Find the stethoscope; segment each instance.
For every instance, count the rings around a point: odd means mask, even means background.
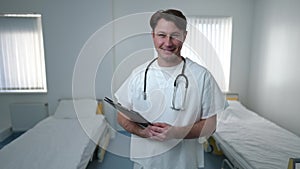
[[[174,83],[174,89],[173,93],[171,109],[176,110],[174,111],[179,111],[184,110],[185,100],[186,102],[186,96],[188,85],[189,82],[187,77],[184,73],[186,64],[186,61],[184,57],[180,57],[182,58],[184,63],[182,69],[181,73],[176,76]],[[181,107],[181,108],[175,106],[176,93],[178,86],[178,80],[181,76],[182,77],[185,79],[185,89],[183,101]],[[144,88],[143,97],[145,101],[147,98],[146,90],[147,82],[147,75],[149,68],[152,64],[154,62],[158,59],[156,58],[150,62],[146,68],[144,78]]]

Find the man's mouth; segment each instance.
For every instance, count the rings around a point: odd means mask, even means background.
[[[162,50],[166,52],[174,53],[176,49],[177,48],[159,48]]]

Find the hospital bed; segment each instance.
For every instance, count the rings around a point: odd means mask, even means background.
[[[104,116],[99,110],[100,105],[98,101],[93,99],[78,99],[74,100],[66,99],[61,99],[55,113],[40,122],[0,150],[0,168],[3,169],[84,169],[90,160],[94,155],[94,153],[98,146],[97,145],[104,147],[109,139],[110,135],[110,131]],[[99,155],[104,154],[100,150]]]
[[[289,159],[300,158],[300,137],[288,131],[248,109],[239,102],[237,101],[228,101],[229,107],[222,113],[218,114],[217,129],[213,136],[219,148],[220,148],[228,159],[223,160],[223,167],[227,164],[230,168],[247,169],[287,169],[289,163]]]

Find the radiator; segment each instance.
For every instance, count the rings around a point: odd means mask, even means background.
[[[47,117],[48,115],[48,104],[46,103],[12,103],[10,106],[11,122],[13,132],[14,131],[25,131],[31,128],[41,120]]]

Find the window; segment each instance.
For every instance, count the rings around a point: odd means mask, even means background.
[[[19,93],[22,92],[47,92],[46,79],[45,65],[44,52],[42,30],[41,19],[41,15],[37,14],[15,14],[4,14],[0,16],[0,92],[4,93],[15,92]]]
[[[231,55],[232,27],[232,18],[230,17],[192,17],[188,17],[188,34],[183,47],[182,51],[182,55],[189,58],[194,61],[207,68],[212,74],[223,92],[227,92],[229,89],[230,67]]]

